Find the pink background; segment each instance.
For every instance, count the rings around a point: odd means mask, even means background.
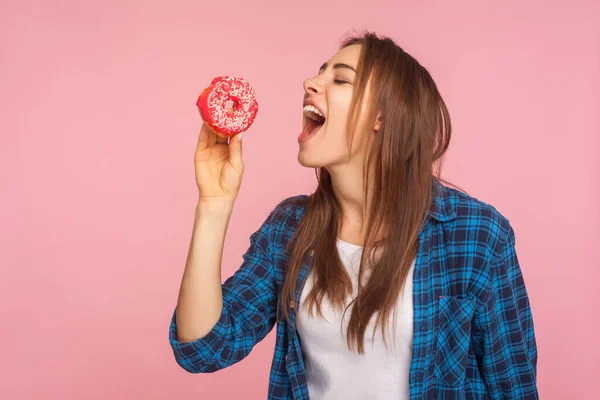
[[[392,37],[431,71],[450,109],[454,133],[443,176],[499,209],[513,223],[517,236],[517,249],[532,303],[539,350],[539,387],[543,399],[597,399],[600,352],[598,342],[599,199],[600,7],[593,1],[502,1],[491,5],[481,1],[369,1],[362,5],[351,1],[254,2],[62,1],[30,2],[12,0],[0,4],[1,73],[0,142],[0,296],[2,323],[0,334],[0,399],[78,399],[265,398],[275,335],[274,329],[243,362],[215,374],[191,375],[176,365],[168,341],[168,328],[188,250],[197,195],[192,159],[201,121],[194,103],[199,93],[215,75],[236,75],[251,81],[260,101],[259,115],[244,140],[245,177],[225,242],[223,280],[239,267],[250,236],[282,198],[314,189],[314,172],[297,164],[297,138],[301,128],[302,81],[334,54],[343,35],[353,29],[367,28]]]

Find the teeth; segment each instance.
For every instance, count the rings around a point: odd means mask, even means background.
[[[306,105],[303,109],[304,114],[313,120],[321,122],[325,119],[324,115],[315,107],[311,105]]]

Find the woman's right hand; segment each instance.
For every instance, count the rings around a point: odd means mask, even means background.
[[[239,134],[228,139],[216,135],[208,125],[203,121],[194,157],[196,181],[199,189],[199,203],[234,202],[240,189],[244,166],[242,159],[242,143],[239,139]]]

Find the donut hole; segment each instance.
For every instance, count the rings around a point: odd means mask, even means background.
[[[235,110],[236,106],[236,103],[232,100],[228,100],[226,104],[225,105],[225,109],[228,110]]]

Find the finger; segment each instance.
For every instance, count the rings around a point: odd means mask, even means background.
[[[207,124],[208,136],[208,144],[212,146],[213,145],[217,142],[216,141],[217,136],[212,128]]]
[[[196,151],[201,151],[214,144],[216,140],[215,135],[211,128],[203,121],[198,139],[197,147]]]
[[[232,164],[237,168],[241,169],[243,165],[242,152],[242,141],[239,140],[239,134],[237,134],[230,139],[229,148],[229,157]]]
[[[229,143],[228,142],[228,138],[220,136],[221,135],[216,135],[216,143],[225,144]]]

